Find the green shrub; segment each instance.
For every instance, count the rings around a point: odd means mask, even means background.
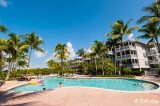
[[[124,75],[130,75],[132,72],[131,68],[123,68],[123,70],[122,70]]]
[[[132,71],[132,75],[142,76],[140,75],[144,74],[144,71],[134,70]]]

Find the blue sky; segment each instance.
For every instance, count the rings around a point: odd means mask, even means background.
[[[32,55],[31,66],[34,67],[45,67],[45,61],[53,57],[54,53],[53,54],[53,49],[57,43],[63,43],[68,44],[68,48],[72,53],[71,59],[75,56],[75,52],[79,49],[83,48],[88,49],[95,40],[105,41],[108,37],[104,37],[104,34],[112,30],[110,27],[112,23],[119,19],[124,19],[122,20],[127,21],[132,18],[134,19],[131,24],[131,26],[136,24],[136,22],[141,16],[145,14],[142,10],[143,6],[148,6],[153,0],[95,0],[0,0],[0,24],[6,25],[10,32],[15,32],[18,34],[23,34],[30,33],[34,31],[43,39],[45,43],[42,47],[47,53],[43,55],[34,51]],[[135,30],[133,33],[135,37],[139,35]],[[4,34],[0,34],[0,38],[7,36]],[[123,38],[127,40],[127,37]]]

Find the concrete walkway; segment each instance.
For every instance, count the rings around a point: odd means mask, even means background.
[[[4,90],[0,92],[0,106],[160,106],[160,93],[158,90],[157,92],[143,93],[123,92],[106,90],[90,88],[81,88],[83,87],[77,88],[67,88],[63,87],[65,88],[58,88],[54,90],[49,91],[45,91],[37,93],[8,93],[10,92]]]

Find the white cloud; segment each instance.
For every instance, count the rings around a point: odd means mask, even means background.
[[[67,56],[69,56],[68,60],[74,59],[76,56],[76,54],[74,50],[73,46],[71,42],[67,42],[66,46],[67,44],[67,49],[70,53],[71,54]]]
[[[135,38],[133,38],[134,34],[129,34],[128,37],[129,40],[135,40]]]
[[[46,56],[44,55],[46,55],[48,51],[44,52],[44,53],[37,51],[35,52],[34,53],[36,58],[42,58]]]
[[[89,48],[85,51],[88,53],[92,53],[93,51],[92,52],[91,48]]]
[[[51,55],[52,56],[48,56],[50,57],[46,58],[44,62],[46,63],[48,61],[52,59],[56,60],[55,59],[55,57],[56,53],[54,51]]]
[[[0,0],[0,6],[4,7],[8,7],[8,2],[5,0]]]

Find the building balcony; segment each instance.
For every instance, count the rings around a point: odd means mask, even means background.
[[[132,67],[135,68],[139,68],[139,67],[138,63],[132,63]]]
[[[106,54],[108,54],[113,55],[113,51],[107,51]]]
[[[127,66],[127,67],[134,68],[139,68],[139,67],[138,63],[133,63],[128,65]]]
[[[160,64],[160,59],[156,59],[154,60],[149,60],[149,64]]]
[[[137,60],[137,56],[134,54],[128,54],[126,55],[122,55],[122,59],[132,58],[136,58]],[[120,56],[117,56],[117,59],[120,59]]]
[[[152,52],[147,52],[147,54],[148,56],[157,55],[157,52],[155,51],[150,51]]]
[[[135,47],[130,45],[126,45],[128,46],[123,46],[122,48],[123,52],[125,50],[131,50],[129,49],[134,50],[135,50]],[[119,50],[120,52],[120,48],[116,48],[117,53]]]

